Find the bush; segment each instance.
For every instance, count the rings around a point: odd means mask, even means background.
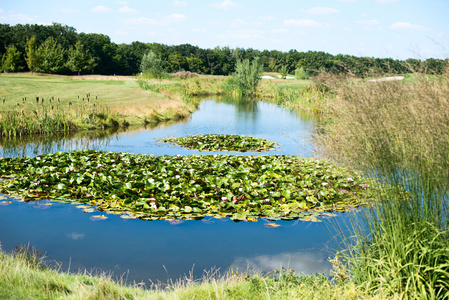
[[[310,78],[310,77],[304,69],[304,68],[300,67],[302,68],[297,68],[295,71],[295,79],[298,80],[306,80]]]
[[[250,65],[248,58],[242,61],[238,60],[236,64],[236,71],[234,75],[235,81],[238,89],[241,94],[246,96],[250,96],[254,95],[261,80],[261,74],[264,67],[259,63],[259,59],[254,59]]]
[[[150,51],[144,55],[141,62],[140,69],[142,73],[146,75],[146,77],[153,78],[157,78],[159,79],[164,77],[164,74],[162,64],[162,60],[152,51]]]

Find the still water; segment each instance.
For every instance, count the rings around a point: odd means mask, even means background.
[[[127,220],[108,214],[105,220],[95,220],[92,216],[99,213],[85,213],[73,205],[53,202],[51,206],[47,200],[26,203],[15,201],[0,201],[0,242],[4,251],[11,251],[17,244],[28,244],[45,251],[49,257],[62,263],[62,270],[76,271],[82,269],[110,272],[116,277],[122,277],[129,282],[144,282],[148,287],[151,282],[175,280],[186,275],[198,277],[212,270],[218,270],[223,273],[230,269],[246,270],[253,269],[266,272],[283,267],[292,268],[299,274],[329,271],[330,266],[327,259],[331,252],[328,246],[330,236],[326,229],[327,220],[321,223],[314,223],[298,221],[277,221],[280,227],[272,228],[267,226],[269,221],[262,219],[257,222],[234,222],[228,219],[206,218],[200,221],[186,221],[182,222]],[[140,129],[106,135],[72,136],[59,139],[23,140],[12,143],[3,142],[0,149],[0,157],[31,155],[80,149],[91,149],[159,155],[212,154],[221,152],[199,152],[160,142],[155,138],[176,137],[197,134],[232,134],[247,135],[268,139],[279,144],[279,148],[262,154],[284,154],[311,157],[313,148],[308,139],[315,128],[313,119],[264,102],[242,101],[235,103],[225,99],[203,100],[196,112],[187,120],[172,124],[161,124],[154,128]],[[262,153],[244,153],[258,155]]]

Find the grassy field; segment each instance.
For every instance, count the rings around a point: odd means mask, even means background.
[[[60,105],[65,109],[69,108],[69,103],[73,105],[82,103],[83,97],[86,104],[89,94],[90,101],[94,101],[112,115],[117,117],[119,121],[124,120],[131,124],[143,124],[146,117],[150,121],[156,114],[161,118],[167,119],[190,115],[192,109],[181,100],[158,93],[143,90],[138,87],[137,82],[134,77],[116,76],[104,76],[98,75],[76,76],[46,75],[41,74],[20,73],[16,74],[0,74],[1,85],[0,90],[1,110],[3,115],[7,112],[17,110],[18,104],[22,104],[22,99],[26,97],[26,111],[36,110],[36,97],[45,99],[44,104],[49,104],[52,98],[54,103],[60,98]]]
[[[62,273],[57,271],[57,265],[51,265],[36,248],[28,247],[23,247],[10,254],[0,252],[0,299],[7,299],[169,299],[272,299],[386,299],[383,294],[370,295],[364,290],[349,281],[331,281],[323,275],[312,275],[301,277],[297,276],[289,270],[284,270],[274,273],[270,276],[235,274],[229,273],[225,275],[221,275],[213,271],[207,273],[200,279],[184,278],[180,280],[174,280],[164,284],[160,283],[150,287],[152,289],[143,289],[141,283],[124,285],[124,282],[114,281],[110,275],[104,273],[93,276],[87,272],[75,274]]]

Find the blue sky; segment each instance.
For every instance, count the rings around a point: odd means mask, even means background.
[[[57,1],[42,0],[38,1],[4,1],[0,1],[0,23],[14,24],[49,24],[56,22],[74,27],[79,32],[107,34],[114,43],[155,42],[171,45],[187,43],[204,48],[212,48],[222,46],[287,51],[294,49],[301,51],[323,51],[333,54],[341,53],[359,56],[380,57],[390,57],[399,59],[414,58],[449,58],[449,0],[324,0],[312,1],[290,0],[274,1],[260,0],[256,1],[244,0],[160,0],[146,1],[140,0],[118,1],[77,0]]]

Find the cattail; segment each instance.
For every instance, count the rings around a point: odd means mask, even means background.
[[[58,98],[58,104],[60,102],[60,98]]]
[[[39,97],[36,97],[36,103],[39,103]]]
[[[72,102],[69,102],[69,106],[73,105],[72,104]]]

